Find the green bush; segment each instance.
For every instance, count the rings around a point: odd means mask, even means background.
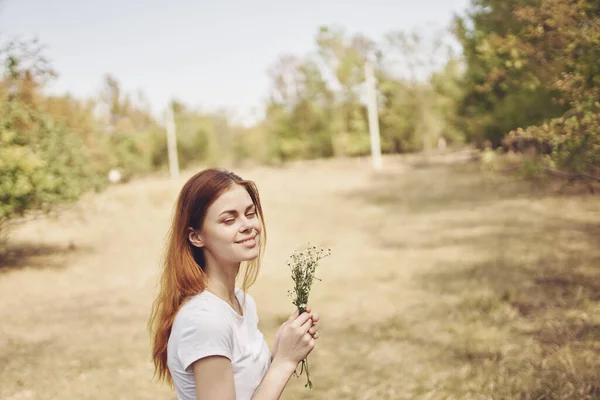
[[[467,95],[463,104],[477,127],[496,145],[501,140],[506,147],[528,152],[539,169],[556,168],[562,171],[564,177],[597,175],[600,168],[600,37],[600,3],[596,0],[582,0],[575,2],[568,0],[511,1],[486,0],[474,2],[467,23],[459,21],[458,32],[464,47],[467,64]]]
[[[92,168],[89,156],[80,139],[55,126],[51,118],[28,106],[15,100],[5,100],[0,102],[0,174],[0,230],[10,222],[33,212],[49,212],[61,204],[77,200],[84,192],[102,186],[102,181]]]

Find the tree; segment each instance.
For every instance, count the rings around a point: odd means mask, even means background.
[[[560,97],[558,92],[545,85],[524,83],[528,76],[536,76],[540,81],[547,81],[547,70],[538,70],[532,65],[526,69],[522,63],[511,64],[514,53],[500,43],[506,37],[515,37],[513,33],[524,29],[524,22],[513,16],[514,8],[524,5],[538,6],[540,0],[473,0],[467,16],[456,19],[455,32],[462,45],[466,69],[462,85],[465,91],[458,114],[462,117],[461,126],[470,141],[480,144],[488,140],[498,147],[507,133],[513,129],[540,123],[547,118],[559,116],[565,111],[565,107],[554,100]]]
[[[501,2],[480,0],[475,4],[487,4],[487,8],[472,17],[473,30],[468,30],[465,24],[459,25],[460,36],[467,39],[466,55],[470,61],[470,77],[475,85],[464,101],[469,105],[469,97],[481,99],[487,110],[479,114],[489,127],[496,126],[493,137],[496,143],[507,134],[504,145],[518,149],[533,148],[537,155],[536,159],[545,170],[559,169],[569,173],[589,174],[597,172],[600,165],[600,63],[600,3],[594,0],[546,0]],[[507,17],[512,17],[504,28],[497,24],[486,26],[485,22]],[[493,117],[507,122],[501,123],[494,122]]]
[[[368,125],[366,108],[360,101],[361,86],[365,79],[364,69],[365,61],[375,53],[375,43],[363,35],[355,35],[349,38],[343,29],[323,26],[319,30],[317,37],[318,54],[320,55],[320,64],[326,67],[326,80],[332,83],[334,120],[335,124],[334,128],[333,149],[335,155],[364,155],[369,153],[369,144]]]
[[[574,173],[593,178],[590,174],[597,174],[596,179],[600,182],[600,63],[600,2],[589,0],[570,1],[564,0],[541,0],[539,7],[524,6],[516,8],[514,12],[515,17],[524,24],[518,35],[508,36],[499,42],[499,46],[505,46],[511,55],[510,64],[522,63],[525,68],[534,68],[544,74],[540,80],[539,72],[526,75],[525,84],[542,86],[560,93],[559,104],[568,108],[561,116],[550,119],[541,124],[512,131],[504,142],[510,146],[534,145],[538,153],[548,153],[539,160],[544,167]],[[512,69],[508,69],[508,75],[512,76]]]
[[[446,32],[442,30],[435,31],[429,38],[415,29],[409,33],[402,31],[394,31],[387,34],[381,52],[378,75],[383,103],[381,114],[384,149],[398,152],[422,150],[428,151],[443,136],[448,139],[458,140],[462,139],[454,125],[453,116],[456,110],[455,106],[460,97],[460,86],[457,80],[460,76],[459,64],[451,55],[449,45],[445,42]]]
[[[0,89],[0,231],[23,216],[38,212],[48,212],[65,203],[76,200],[81,194],[100,185],[100,181],[91,166],[90,159],[82,142],[78,137],[61,128],[40,107],[42,95],[39,91],[48,77],[52,75],[38,49],[36,41],[30,44],[24,42],[17,45],[11,44],[1,51],[5,64]]]
[[[108,169],[113,168],[121,168],[127,178],[136,174],[147,173],[154,167],[159,166],[156,162],[161,158],[155,156],[155,152],[163,150],[161,139],[164,135],[163,130],[151,115],[149,107],[142,92],[138,96],[135,102],[130,94],[124,93],[118,80],[110,75],[105,75],[103,86],[99,95],[97,104],[100,109],[102,116],[100,120],[100,132],[108,143],[105,151],[106,159],[105,165]]]
[[[307,158],[328,157],[333,154],[333,129],[332,118],[333,94],[325,81],[317,64],[311,59],[301,60],[293,56],[283,56],[269,69],[272,82],[271,96],[266,109],[268,124],[270,153],[274,161],[283,161],[299,158]]]

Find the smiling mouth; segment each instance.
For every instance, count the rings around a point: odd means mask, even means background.
[[[257,237],[255,236],[253,237],[252,237],[248,239],[241,241],[235,243],[237,243],[242,244],[247,243],[254,240]]]

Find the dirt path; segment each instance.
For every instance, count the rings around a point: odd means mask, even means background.
[[[469,298],[441,286],[459,285],[453,276],[479,279],[465,273],[480,265],[510,261],[522,249],[518,260],[535,259],[559,236],[580,249],[564,249],[564,254],[576,250],[597,258],[586,222],[600,220],[600,208],[596,197],[546,198],[531,200],[531,192],[506,181],[489,182],[472,168],[441,165],[419,166],[409,158],[388,158],[384,174],[372,174],[365,159],[305,162],[279,169],[260,167],[235,171],[257,182],[261,192],[269,236],[265,261],[258,282],[251,290],[258,303],[261,327],[270,344],[277,327],[293,308],[285,292],[292,286],[285,263],[289,253],[309,243],[332,248],[333,256],[324,261],[319,274],[323,281],[315,284],[311,302],[323,319],[323,336],[310,360],[315,390],[307,396],[302,379],[291,383],[283,398],[348,399],[460,398],[460,394],[480,393],[486,382],[478,360],[460,361],[463,353],[483,357],[514,342],[506,339],[511,333],[502,326],[484,326],[468,335],[463,313],[453,319],[451,310],[469,300],[476,304],[488,299],[503,318],[518,318],[513,310],[497,305],[496,287],[464,286]],[[176,194],[190,172],[176,183],[157,176],[112,188],[103,193],[85,198],[77,209],[55,220],[34,221],[15,232],[15,250],[0,273],[0,399],[138,399],[175,398],[171,389],[153,384],[145,325],[154,292],[160,254]],[[550,226],[543,221],[559,209],[564,217]],[[461,379],[474,382],[473,390],[456,388]],[[498,249],[511,247],[509,255]],[[460,355],[448,360],[447,354]]]

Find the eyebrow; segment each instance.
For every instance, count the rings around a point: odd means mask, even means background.
[[[237,210],[227,210],[218,215],[220,216],[224,214],[236,214],[237,212]],[[256,206],[254,204],[250,204],[252,205],[247,206],[245,211],[247,212],[247,211]]]

